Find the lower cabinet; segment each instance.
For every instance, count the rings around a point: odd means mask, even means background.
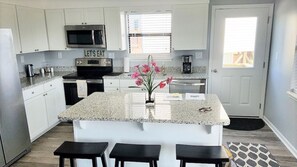
[[[26,112],[30,136],[31,141],[33,141],[56,125],[59,122],[58,117],[59,113],[66,109],[65,99],[64,95],[62,79],[56,79],[43,84],[23,91],[24,101]]]

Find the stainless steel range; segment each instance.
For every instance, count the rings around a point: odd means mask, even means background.
[[[103,76],[105,75],[109,75],[116,76],[122,74],[120,73],[113,73],[113,60],[109,58],[79,58],[75,59],[75,64],[77,68],[77,72],[69,74],[70,75],[63,76],[64,82],[64,88],[66,101],[66,105],[72,105],[83,99],[78,97],[77,88],[77,80],[86,80],[87,84],[87,87],[88,95],[92,94],[94,92],[104,92],[104,87]]]

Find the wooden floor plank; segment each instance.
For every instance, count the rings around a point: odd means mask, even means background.
[[[14,164],[12,167],[57,167],[59,162],[57,157],[53,155],[53,151],[65,141],[73,141],[73,128],[71,123],[61,123],[32,143],[32,148],[31,152],[26,155]],[[223,136],[223,142],[226,146],[226,142],[241,142],[254,143],[265,144],[269,150],[275,157],[278,161],[282,167],[297,167],[297,160],[288,150],[272,131],[268,126],[266,126],[260,130],[252,131],[243,131],[224,129]],[[65,166],[69,166],[69,160],[65,160]]]

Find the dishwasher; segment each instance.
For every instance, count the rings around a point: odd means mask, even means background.
[[[169,85],[169,93],[206,93],[207,87],[206,83],[206,79],[174,79]]]

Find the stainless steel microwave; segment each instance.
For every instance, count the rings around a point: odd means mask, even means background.
[[[66,25],[65,28],[66,39],[67,47],[74,48],[98,48],[105,49],[106,47],[105,29],[105,25]]]

